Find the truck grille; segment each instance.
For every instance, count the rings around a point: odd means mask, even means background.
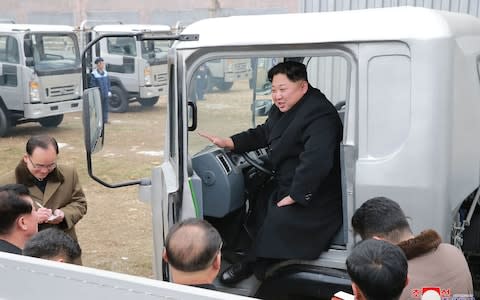
[[[47,97],[55,97],[67,95],[73,95],[75,92],[75,86],[73,85],[67,85],[69,86],[65,86],[51,87],[46,89],[46,93]]]
[[[164,85],[167,81],[167,74],[163,73],[156,73],[155,75],[154,73],[153,79],[154,77],[154,82],[159,83],[163,83]]]
[[[235,66],[235,72],[246,72],[248,71],[247,67],[247,63],[236,63]]]

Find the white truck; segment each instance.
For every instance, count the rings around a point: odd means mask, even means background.
[[[156,104],[160,96],[166,95],[168,87],[167,78],[167,53],[171,41],[147,41],[139,42],[132,36],[118,36],[122,34],[140,33],[144,32],[168,34],[172,32],[169,25],[123,24],[111,24],[88,26],[88,22],[84,21],[80,27],[80,33],[84,42],[82,48],[90,41],[101,35],[115,35],[102,40],[89,54],[92,64],[96,57],[100,56],[104,59],[111,83],[111,89],[112,95],[109,100],[109,111],[114,112],[126,112],[130,102],[138,101],[143,106],[150,107]]]
[[[73,27],[56,25],[12,24],[0,24],[0,137],[8,134],[10,129],[17,124],[28,122],[38,122],[45,127],[56,127],[62,122],[64,113],[74,112],[82,110],[81,89],[81,67],[78,41]]]
[[[318,78],[334,64],[342,65],[341,74],[334,74],[341,92],[326,95],[337,107],[344,126],[342,147],[343,226],[329,249],[314,261],[289,261],[271,268],[262,283],[251,277],[234,286],[223,286],[217,282],[219,290],[233,294],[254,295],[264,299],[329,299],[337,290],[349,290],[350,281],[345,271],[345,260],[356,240],[351,231],[349,221],[355,209],[371,197],[381,195],[397,200],[411,220],[414,232],[429,228],[437,230],[444,240],[462,248],[469,257],[478,258],[480,218],[477,207],[479,198],[480,170],[479,140],[480,120],[480,21],[474,17],[419,8],[393,8],[343,12],[233,17],[204,20],[187,27],[177,39],[169,53],[169,90],[165,158],[161,165],[153,168],[151,178],[113,184],[104,182],[92,171],[91,156],[102,148],[104,133],[98,88],[87,89],[84,93],[84,124],[89,174],[96,180],[111,187],[139,184],[140,198],[152,206],[155,275],[158,280],[170,281],[168,269],[161,259],[165,236],[172,224],[189,217],[206,218],[218,227],[225,241],[224,259],[232,259],[226,253],[238,245],[235,217],[244,213],[249,178],[254,178],[266,154],[262,149],[246,155],[236,155],[210,145],[196,136],[196,128],[224,135],[233,133],[264,120],[264,113],[257,113],[256,101],[266,102],[264,95],[246,85],[243,89],[220,94],[214,105],[202,102],[195,104],[188,99],[196,69],[209,60],[257,58],[267,61],[296,60],[306,63],[311,85],[315,86]],[[95,298],[97,290],[107,284],[85,268],[82,277],[74,276],[80,269],[65,271],[64,267],[45,266],[36,270],[34,261],[0,254],[0,267],[10,272],[0,272],[0,282],[13,282],[23,287],[29,284],[39,289],[45,281],[35,281],[47,275],[49,284],[61,283],[67,277],[77,284],[67,291],[74,296],[88,283],[96,287],[83,298]],[[101,298],[114,298],[114,290],[134,289],[132,283],[150,284],[150,279],[126,279],[120,282],[117,278],[108,284],[108,291]],[[480,273],[474,259],[468,260],[475,278]],[[9,285],[7,293],[0,289],[0,296],[13,297],[14,293]],[[449,295],[450,299],[474,299],[468,296]],[[138,34],[140,40],[157,37]],[[258,84],[266,80],[257,76]],[[22,271],[30,276],[17,276]],[[182,289],[174,297],[181,297]]]
[[[279,299],[283,297],[328,299],[338,290],[349,290],[350,283],[345,270],[345,260],[356,240],[352,233],[349,221],[356,208],[371,197],[385,196],[396,200],[410,217],[412,228],[416,233],[428,228],[436,229],[445,241],[463,248],[475,278],[480,274],[478,265],[480,220],[478,208],[480,177],[480,101],[480,20],[471,16],[421,8],[401,7],[340,12],[228,17],[202,20],[187,27],[181,32],[186,37],[174,43],[169,55],[170,78],[164,164],[154,168],[150,180],[139,180],[141,200],[152,204],[153,231],[156,277],[165,280],[170,279],[161,258],[164,239],[171,225],[187,217],[205,218],[218,228],[224,240],[223,254],[225,265],[235,261],[237,250],[245,246],[241,237],[245,226],[237,222],[245,216],[254,181],[268,155],[261,149],[245,155],[237,155],[210,145],[196,134],[197,128],[226,137],[266,120],[258,108],[269,100],[257,88],[266,82],[264,69],[254,68],[255,91],[247,84],[243,89],[222,93],[210,104],[190,102],[189,96],[196,68],[211,61],[245,59],[260,62],[294,60],[306,63],[310,83],[322,89],[337,108],[344,125],[343,140],[341,144],[343,201],[343,226],[332,243],[329,250],[313,261],[288,261],[271,269],[263,283],[252,277],[234,286],[217,285],[222,291],[268,299]],[[89,155],[102,144],[102,127],[87,127],[87,151]],[[334,89],[323,89],[322,81],[335,64],[337,71],[331,78]]]

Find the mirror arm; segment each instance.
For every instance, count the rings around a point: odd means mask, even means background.
[[[151,185],[151,179],[146,178],[118,183],[114,184],[109,184],[93,174],[91,158],[91,153],[87,151],[87,167],[89,176],[97,182],[106,187],[111,188],[116,188],[135,185]]]

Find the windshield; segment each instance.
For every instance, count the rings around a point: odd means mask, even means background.
[[[167,63],[167,56],[169,48],[171,41],[148,40],[144,40],[142,43],[142,57],[148,61],[150,65],[154,65],[165,64]]]
[[[293,55],[289,57],[280,52],[277,56],[247,56],[205,60],[194,69],[187,85],[187,100],[196,103],[197,111],[197,128],[195,132],[189,132],[188,147],[190,156],[212,144],[208,140],[198,135],[198,132],[204,132],[220,136],[227,137],[231,135],[264,123],[273,104],[271,94],[271,84],[268,78],[268,72],[274,65],[285,60],[293,60],[300,61],[307,65],[309,83],[314,87],[319,88],[333,104],[344,103],[349,96],[350,69],[347,58],[339,52],[318,51],[308,56],[298,57]],[[324,75],[333,66],[337,66],[341,74],[334,73],[334,79]]]
[[[76,68],[80,68],[80,62],[78,44],[77,39],[74,33],[35,33],[33,34],[29,34],[25,36],[25,40],[31,40],[31,45],[34,64],[37,71],[55,71]]]

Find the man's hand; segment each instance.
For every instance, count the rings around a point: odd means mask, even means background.
[[[48,220],[52,215],[52,210],[47,208],[41,207],[37,209],[37,220],[38,224],[46,223]]]
[[[207,139],[212,143],[221,148],[225,148],[230,150],[234,149],[234,144],[232,139],[230,138],[224,138],[216,136],[203,132],[199,132],[198,135]]]
[[[64,213],[62,210],[58,209],[57,208],[54,212],[54,213],[47,221],[48,224],[57,224],[61,223],[64,219]]]
[[[294,201],[290,196],[287,196],[285,197],[277,203],[277,206],[280,207],[294,204],[295,203],[295,199]]]

